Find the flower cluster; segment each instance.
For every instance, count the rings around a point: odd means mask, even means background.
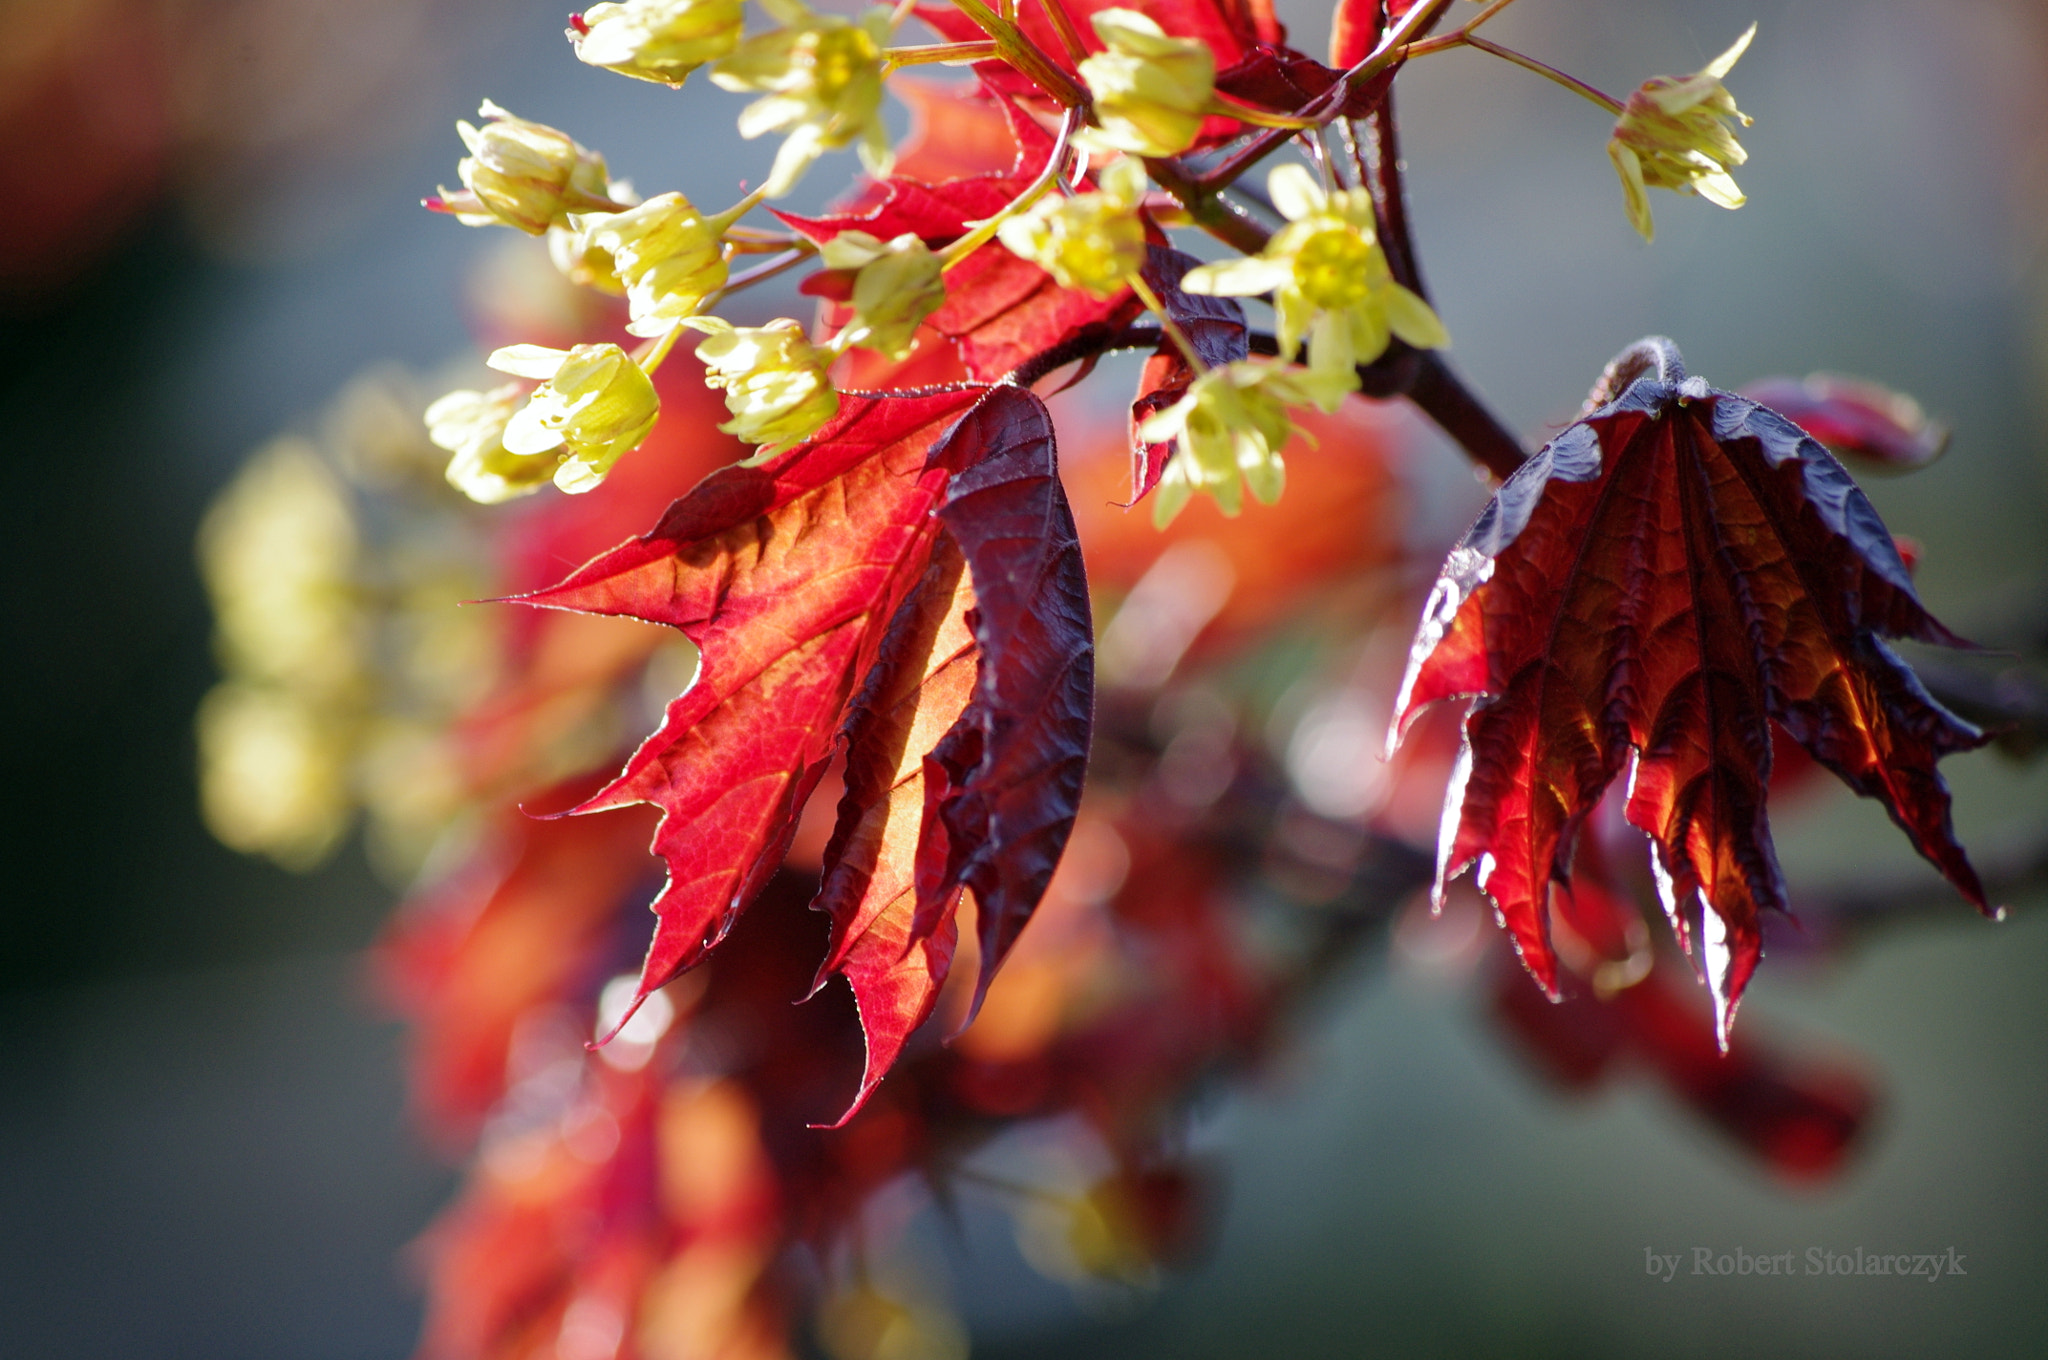
[[[1272,292],[1282,357],[1295,357],[1305,336],[1310,340],[1309,364],[1320,374],[1338,376],[1379,358],[1395,335],[1419,349],[1442,348],[1450,342],[1440,320],[1420,296],[1394,279],[1385,254],[1376,237],[1373,205],[1364,190],[1325,191],[1301,165],[1284,165],[1271,172],[1267,188],[1273,204],[1288,221],[1260,255],[1196,269],[1182,283],[1188,292],[1225,296],[1246,296]]]
[[[809,342],[799,323],[785,318],[760,328],[735,327],[716,317],[699,317],[688,324],[708,335],[695,352],[706,365],[706,382],[723,390],[733,419],[719,428],[749,443],[765,445],[764,455],[810,434],[837,413],[840,398],[825,372],[827,356]]]
[[[1147,185],[1144,170],[1135,159],[1118,159],[1100,174],[1098,191],[1044,200],[1003,222],[997,232],[1003,246],[1050,273],[1062,287],[1081,289],[1100,298],[1121,292],[1145,262],[1145,229],[1137,210]]]
[[[1722,81],[1750,45],[1756,30],[1754,23],[1735,43],[1700,72],[1688,77],[1656,77],[1644,83],[1628,97],[1608,144],[1608,153],[1622,182],[1628,219],[1647,242],[1655,235],[1646,189],[1652,187],[1695,193],[1724,208],[1739,208],[1747,200],[1727,170],[1748,159],[1730,128],[1731,121],[1748,125],[1752,120],[1740,111]]]
[[[1173,520],[1196,490],[1211,494],[1226,515],[1236,516],[1241,509],[1240,480],[1261,503],[1277,502],[1285,483],[1281,450],[1298,431],[1289,409],[1307,404],[1331,414],[1357,385],[1354,373],[1334,373],[1248,359],[1202,373],[1178,402],[1145,420],[1137,435],[1146,442],[1178,441],[1179,449],[1165,469],[1154,496],[1153,517],[1161,527]]]
[[[567,222],[571,213],[613,209],[622,206],[607,197],[608,181],[604,159],[556,129],[516,117],[487,99],[480,107],[481,127],[460,120],[456,127],[470,154],[457,164],[465,189],[457,194],[443,189],[428,205],[451,214],[466,225],[503,224],[536,236]]]

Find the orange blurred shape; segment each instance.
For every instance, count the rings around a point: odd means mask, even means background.
[[[1197,557],[1182,553],[1186,564],[1203,568],[1188,588],[1223,597],[1198,603],[1209,615],[1192,650],[1226,649],[1316,598],[1358,589],[1360,578],[1399,562],[1403,548],[1398,521],[1402,496],[1392,460],[1395,437],[1385,421],[1363,402],[1353,400],[1334,416],[1298,412],[1299,422],[1316,443],[1298,437],[1284,449],[1288,484],[1277,505],[1250,505],[1237,519],[1226,518],[1208,497],[1196,497],[1165,531],[1154,529],[1148,500],[1123,509],[1130,493],[1129,453],[1121,431],[1067,437],[1062,468],[1087,559],[1091,587],[1119,593],[1131,591],[1175,544],[1206,544]]]
[[[411,1073],[416,1105],[439,1132],[454,1139],[468,1139],[505,1091],[514,1030],[527,1013],[593,989],[623,900],[653,869],[646,851],[655,820],[651,809],[637,808],[601,816],[539,821],[511,808],[501,814],[487,850],[467,869],[408,903],[389,927],[377,953],[378,972],[399,1008],[413,1021]],[[565,800],[596,786],[588,779],[559,793]]]

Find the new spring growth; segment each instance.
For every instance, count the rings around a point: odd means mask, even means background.
[[[910,350],[918,326],[946,301],[942,261],[916,235],[907,233],[885,242],[865,232],[849,229],[824,244],[819,253],[825,269],[855,271],[850,301],[854,315],[842,334],[842,344],[863,346],[892,358],[901,358]]]
[[[1091,23],[1107,49],[1082,61],[1077,69],[1090,92],[1097,126],[1078,135],[1076,141],[1093,149],[1117,150],[1151,158],[1177,155],[1193,143],[1213,101],[1215,65],[1213,52],[1201,42],[1168,36],[1152,18],[1126,9],[1106,9],[1093,14]]]
[[[571,18],[567,34],[580,61],[631,77],[679,87],[697,66],[730,55],[740,41],[743,25],[743,0],[626,0],[622,3],[601,3]]]
[[[735,327],[718,317],[700,316],[682,323],[707,335],[695,353],[706,366],[705,383],[723,391],[732,420],[718,428],[747,442],[765,446],[755,457],[765,457],[813,433],[837,412],[840,401],[825,372],[832,355],[813,346],[799,323],[786,317],[759,328]]]
[[[801,0],[760,0],[764,8],[785,26],[746,40],[712,68],[711,79],[724,89],[765,95],[741,112],[737,129],[748,140],[772,131],[787,133],[763,192],[772,199],[788,192],[818,155],[857,143],[862,163],[877,178],[886,174],[894,158],[879,114],[884,85],[882,52],[891,28],[891,11],[882,5],[867,9],[857,21],[812,12]]]
[[[509,453],[536,458],[554,454],[553,479],[560,490],[574,495],[596,488],[619,458],[643,441],[656,423],[660,403],[647,373],[616,344],[578,344],[567,352],[529,344],[497,349],[486,362],[495,370],[542,381],[523,407],[511,416],[502,433],[502,444]]]
[[[625,296],[627,286],[617,273],[617,265],[609,249],[599,246],[593,239],[593,227],[608,220],[611,213],[571,214],[567,224],[551,226],[544,236],[550,259],[560,273],[572,283],[613,296]],[[638,196],[629,181],[612,181],[607,191],[610,198],[620,205],[630,206],[639,203]]]
[[[535,492],[555,475],[558,460],[554,457],[514,454],[504,446],[505,427],[524,401],[520,384],[509,383],[487,392],[459,390],[448,393],[429,406],[424,416],[430,441],[453,455],[445,471],[449,483],[477,503],[496,504]]]
[[[1144,168],[1136,159],[1123,158],[1106,168],[1099,177],[1099,191],[1060,198],[1044,197],[1026,211],[1001,223],[996,236],[1007,249],[1050,273],[1061,286],[1081,288],[1102,299],[1114,295],[1144,263],[1146,247],[1144,229],[1136,210],[1147,185]]]
[[[1739,208],[1746,200],[1727,168],[1747,162],[1747,154],[1737,141],[1730,123],[1750,124],[1752,120],[1740,111],[1722,81],[1749,46],[1757,30],[1754,24],[1728,49],[1695,76],[1655,77],[1630,94],[1608,142],[1608,151],[1623,185],[1627,218],[1646,241],[1654,238],[1654,224],[1645,188],[1655,187],[1695,193],[1724,208]]]
[[[1271,201],[1288,221],[1258,256],[1197,267],[1181,283],[1186,292],[1233,297],[1273,292],[1281,358],[1293,359],[1305,335],[1311,341],[1310,364],[1318,373],[1339,374],[1379,358],[1395,335],[1417,348],[1443,348],[1450,342],[1441,322],[1423,299],[1393,279],[1383,250],[1377,242],[1371,200],[1364,190],[1325,192],[1303,165],[1289,164],[1274,168],[1267,182]]]
[[[725,285],[729,268],[723,252],[722,234],[738,214],[730,211],[706,218],[680,193],[670,191],[627,210],[593,219],[585,231],[591,247],[610,256],[616,277],[624,286],[632,315],[626,331],[640,337],[660,337],[678,321],[697,312],[707,298]]]
[[[1176,440],[1179,446],[1162,474],[1153,499],[1154,523],[1163,528],[1177,516],[1197,490],[1212,495],[1225,515],[1236,516],[1241,508],[1240,480],[1261,503],[1272,504],[1285,485],[1281,450],[1297,429],[1287,408],[1309,403],[1329,413],[1358,385],[1355,373],[1295,368],[1284,363],[1254,359],[1234,362],[1200,374],[1180,401],[1146,419],[1137,436],[1148,444]]]
[[[623,205],[607,197],[608,181],[603,157],[585,148],[557,129],[516,117],[487,99],[480,107],[481,127],[459,120],[457,129],[470,154],[457,164],[465,189],[455,194],[443,189],[424,203],[429,209],[449,213],[466,226],[504,224],[538,237],[551,226],[566,226],[571,213],[618,210]]]

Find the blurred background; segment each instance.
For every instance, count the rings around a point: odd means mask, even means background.
[[[355,845],[305,877],[223,850],[198,818],[192,717],[216,672],[192,541],[206,504],[250,452],[284,430],[313,434],[350,378],[383,363],[431,373],[470,355],[471,293],[495,241],[416,207],[461,154],[452,126],[485,96],[605,151],[615,174],[722,203],[771,153],[730,134],[735,101],[700,81],[675,94],[578,65],[552,5],[454,0],[7,0],[1,12],[0,378],[25,474],[1,510],[7,811],[0,832],[0,1322],[9,1356],[402,1356],[420,1319],[402,1251],[454,1185],[404,1115],[397,1038],[363,985],[359,955],[394,899]],[[1207,1262],[1139,1306],[1092,1313],[1003,1273],[965,1303],[979,1355],[1544,1354],[2028,1355],[2048,1344],[2048,991],[2039,891],[1994,928],[1947,895],[1872,805],[1815,797],[1778,825],[1792,885],[1925,885],[1925,903],[1845,957],[1765,966],[1743,1014],[1879,1073],[1882,1121],[1855,1165],[1822,1190],[1787,1192],[1642,1086],[1560,1101],[1485,1034],[1475,990],[1398,943],[1355,969],[1276,1071],[1203,1111],[1198,1136],[1229,1169],[1230,1198]],[[1597,110],[1478,53],[1441,55],[1402,77],[1402,118],[1423,267],[1471,381],[1532,444],[1568,421],[1606,358],[1643,333],[1668,333],[1715,386],[1817,370],[1857,373],[1913,393],[1956,433],[1947,459],[1913,476],[1866,484],[1893,529],[1920,542],[1922,595],[1951,627],[1999,646],[2026,642],[2048,600],[2048,17],[2033,0],[1607,0],[1569,5],[1521,0],[1492,35],[1612,91],[1701,66],[1755,19],[1760,36],[1729,83],[1752,116],[1740,213],[1660,194],[1654,248],[1626,226]],[[2048,771],[1982,752],[1948,762],[1961,835],[1983,864],[2027,857],[2048,824]],[[1643,1254],[1956,1250],[1969,1275],[1928,1280],[1647,1278]],[[1453,453],[1423,450],[1416,534],[1451,539],[1484,494]],[[1284,9],[1298,45],[1320,54],[1326,19],[1305,2]],[[850,162],[815,171],[795,207],[816,207]]]

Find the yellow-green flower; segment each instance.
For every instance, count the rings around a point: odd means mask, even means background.
[[[615,210],[622,206],[606,196],[608,181],[603,157],[585,148],[557,129],[516,117],[487,99],[480,107],[481,127],[459,120],[458,132],[471,154],[457,164],[465,190],[455,194],[443,189],[427,206],[450,213],[465,225],[505,224],[539,237],[551,226],[567,225],[571,213]]]
[[[648,375],[616,344],[580,344],[565,352],[532,344],[500,348],[486,360],[491,368],[517,376],[543,380],[524,405],[510,417],[500,438],[510,454],[533,457],[554,453],[560,460],[552,470],[557,488],[574,495],[596,487],[619,458],[642,442],[656,423],[660,403]]]
[[[826,269],[856,271],[851,299],[854,316],[845,331],[845,343],[857,344],[897,359],[909,351],[919,325],[946,302],[942,261],[915,234],[905,233],[885,242],[865,232],[852,230],[843,232],[821,247],[820,258]]]
[[[625,0],[621,3],[600,3],[572,19],[568,34],[580,61],[631,77],[680,87],[689,73],[702,64],[729,55],[739,43],[743,26],[743,0]]]
[[[509,421],[523,404],[522,387],[514,382],[486,392],[459,389],[443,396],[426,409],[425,420],[431,442],[453,454],[445,472],[448,482],[476,502],[492,505],[535,492],[556,474],[560,441],[539,455],[514,454],[504,447],[504,432]]]
[[[737,129],[748,140],[772,131],[789,134],[777,155],[764,192],[771,198],[787,193],[818,155],[857,143],[862,163],[873,175],[884,175],[894,160],[880,113],[883,85],[882,52],[890,31],[890,10],[882,5],[869,8],[857,21],[813,12],[800,0],[761,0],[763,7],[784,26],[746,40],[713,67],[710,78],[724,89],[765,95],[741,112]]]
[[[766,445],[756,457],[766,456],[808,436],[838,412],[839,396],[825,372],[831,356],[811,344],[799,323],[786,317],[759,328],[735,327],[717,317],[699,316],[683,323],[707,334],[695,353],[707,366],[706,383],[722,391],[733,419],[718,428],[747,442]]]
[[[1136,160],[1124,157],[1101,172],[1099,191],[1067,197],[1044,197],[1026,211],[1002,222],[997,237],[1006,248],[1050,273],[1062,287],[1079,287],[1098,297],[1109,297],[1124,287],[1128,278],[1143,266],[1146,250],[1144,229],[1137,210],[1146,182],[1144,170]]]
[[[1262,504],[1276,501],[1285,485],[1281,450],[1296,431],[1288,407],[1310,403],[1329,413],[1358,385],[1355,371],[1316,371],[1265,360],[1241,360],[1198,375],[1182,400],[1148,418],[1139,428],[1138,437],[1148,443],[1179,441],[1154,493],[1154,522],[1162,527],[1176,517],[1196,490],[1213,496],[1224,514],[1234,516],[1241,510],[1240,480]]]
[[[1177,155],[1195,140],[1213,98],[1215,71],[1214,52],[1198,41],[1168,36],[1153,19],[1126,9],[1105,9],[1094,14],[1090,21],[1107,50],[1084,59],[1077,69],[1090,91],[1097,127],[1080,140],[1093,147],[1157,157]]]
[[[626,329],[633,335],[656,337],[699,310],[705,299],[725,285],[728,274],[722,239],[725,220],[704,218],[682,194],[671,191],[622,212],[595,219],[587,232],[592,247],[610,254],[617,277],[625,284],[632,318]]]
[[[1230,297],[1273,292],[1281,358],[1292,359],[1305,335],[1311,343],[1310,363],[1318,372],[1337,373],[1378,358],[1395,335],[1417,348],[1443,348],[1450,342],[1441,322],[1423,299],[1393,279],[1384,252],[1377,242],[1371,200],[1364,190],[1325,192],[1302,165],[1278,166],[1269,177],[1269,196],[1289,224],[1274,235],[1260,255],[1196,268],[1181,281],[1186,292]]]
[[[1646,188],[1655,187],[1697,194],[1720,206],[1734,210],[1747,201],[1727,169],[1746,162],[1747,154],[1734,137],[1731,120],[1746,126],[1753,121],[1739,110],[1722,81],[1753,40],[1757,26],[1753,25],[1726,51],[1695,76],[1651,78],[1631,94],[1609,140],[1608,151],[1623,185],[1628,219],[1646,241],[1653,239],[1654,226]]]
[[[572,283],[614,296],[624,296],[627,287],[617,274],[616,263],[609,250],[595,243],[592,231],[610,217],[610,213],[571,214],[566,224],[549,226],[544,238],[550,258],[560,273]],[[617,205],[636,206],[640,201],[630,182],[621,180],[609,184],[607,194]]]

